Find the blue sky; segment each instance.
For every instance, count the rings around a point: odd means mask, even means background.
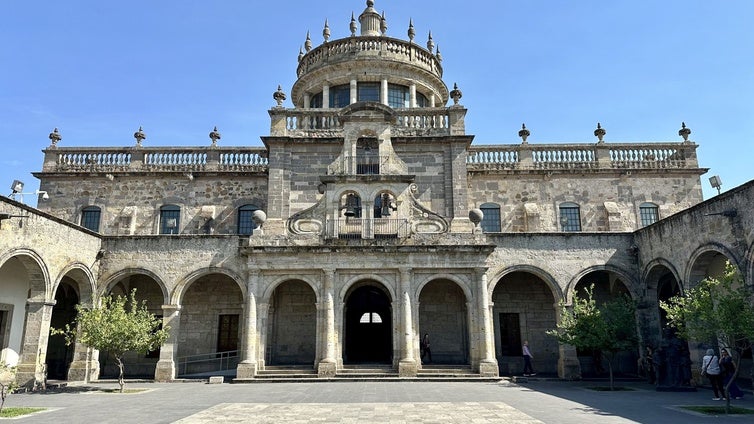
[[[412,1],[376,0],[375,8],[386,13],[389,36],[405,39],[410,17],[417,31],[416,41],[424,46],[429,30],[442,53],[445,83],[451,88],[455,82],[464,93],[461,103],[469,109],[466,121],[467,133],[475,135],[475,144],[518,143],[517,132],[523,121],[532,132],[529,143],[596,142],[592,132],[599,120],[607,131],[606,142],[681,141],[677,134],[682,120],[691,128],[701,166],[711,169],[702,179],[706,199],[717,193],[708,184],[709,176],[721,175],[724,191],[754,178],[751,168],[754,125],[754,39],[749,26],[754,7],[752,0],[703,1],[699,0],[582,0]],[[57,126],[64,137],[59,146],[132,146],[134,132],[141,124],[147,135],[144,146],[209,145],[208,132],[217,124],[223,146],[261,145],[259,137],[269,133],[268,109],[275,104],[272,95],[279,83],[288,94],[295,79],[298,52],[309,29],[315,46],[322,42],[321,31],[327,17],[334,39],[348,36],[351,11],[358,17],[365,7],[364,0],[276,1],[132,0],[125,2],[15,0],[0,3],[0,58],[0,136],[4,144],[0,158],[0,194],[7,195],[13,178],[24,180],[28,192],[39,187],[31,172],[40,170],[50,131]]]

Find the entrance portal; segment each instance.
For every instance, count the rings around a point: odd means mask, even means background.
[[[355,289],[348,295],[346,304],[345,343],[344,362],[353,364],[358,363],[392,363],[392,342],[391,303],[387,294],[377,286],[365,285]]]
[[[49,379],[66,380],[69,366],[73,359],[74,345],[67,345],[63,335],[51,335],[48,340],[46,360],[47,374]],[[78,296],[72,284],[68,281],[64,279],[60,284],[56,292],[55,301],[51,318],[51,327],[58,329],[64,329],[66,325],[73,325],[76,314],[75,306],[79,300]]]

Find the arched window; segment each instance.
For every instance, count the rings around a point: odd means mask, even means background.
[[[309,107],[312,108],[322,108],[323,106],[323,96],[322,92],[320,92],[311,97]]]
[[[341,108],[350,105],[350,87],[347,83],[342,85],[330,87],[329,94],[329,104],[331,108]]]
[[[360,318],[359,323],[362,324],[379,324],[383,322],[381,316],[376,312],[365,312]]]
[[[83,208],[81,212],[81,216],[80,225],[83,227],[95,232],[99,232],[100,221],[101,213],[101,209],[96,206],[88,206]]]
[[[253,230],[255,225],[252,219],[252,213],[260,208],[252,204],[247,204],[238,208],[237,219],[237,235],[249,235],[253,234]]]
[[[173,205],[165,205],[160,208],[160,234],[178,234],[180,227],[180,207]]]
[[[378,175],[380,170],[380,162],[378,140],[372,137],[362,137],[357,140],[356,149],[356,174],[361,175]]]
[[[641,222],[642,227],[650,225],[658,221],[659,219],[659,209],[657,204],[647,202],[641,204],[639,208],[640,212],[640,216]]]
[[[580,210],[579,204],[568,202],[567,203],[563,203],[559,206],[561,231],[568,232],[576,232],[581,231]]]
[[[501,230],[501,224],[500,205],[493,203],[486,203],[482,204],[480,208],[483,213],[483,218],[480,224],[483,232],[487,233],[500,232]]]

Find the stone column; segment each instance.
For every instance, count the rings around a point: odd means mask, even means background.
[[[322,303],[324,315],[324,324],[320,331],[324,336],[324,348],[323,358],[318,365],[318,376],[321,378],[330,378],[335,376],[337,368],[335,353],[335,342],[336,336],[335,331],[334,288],[335,270],[331,268],[323,269],[324,273],[324,286]]]
[[[254,378],[256,374],[257,370],[256,354],[257,350],[257,316],[256,293],[258,288],[260,275],[258,270],[250,270],[247,281],[247,297],[244,310],[244,323],[242,344],[243,354],[243,358],[237,367],[237,379],[243,379]]]
[[[479,366],[479,374],[486,377],[497,377],[499,374],[498,365],[494,354],[493,341],[493,329],[489,304],[489,293],[487,281],[486,268],[478,268],[476,271],[477,279],[479,283],[479,303],[478,307],[481,314],[480,319],[480,338],[479,336],[481,358]]]
[[[350,104],[356,103],[358,100],[357,80],[354,79],[350,81]]]
[[[417,362],[414,356],[414,337],[410,291],[411,285],[411,272],[410,268],[400,268],[400,291],[402,299],[401,305],[402,307],[402,323],[401,358],[399,364],[399,377],[415,377],[417,374]]]
[[[387,79],[382,79],[381,81],[380,98],[380,102],[385,105],[389,105],[388,87],[388,83]]]
[[[329,90],[330,86],[328,84],[324,84],[326,85],[323,85],[322,98],[322,108],[324,109],[328,109],[330,108],[329,101]]]
[[[581,370],[576,348],[570,345],[559,343],[558,374],[559,378],[571,380],[580,379],[581,377]],[[561,309],[559,304],[555,304],[554,307],[556,311],[556,321],[559,323],[561,319]]]
[[[410,107],[413,108],[417,107],[416,92],[416,84],[412,83],[409,87],[409,94],[410,98],[409,103],[410,101]]]
[[[163,315],[163,328],[169,328],[169,334],[167,339],[160,349],[160,356],[155,369],[155,381],[169,381],[174,380],[177,374],[176,365],[177,365],[178,341],[178,336],[180,328],[180,305],[174,305],[169,304],[162,305]]]
[[[81,381],[85,382],[96,381],[99,376],[99,370],[98,351],[78,342],[78,336],[74,342],[74,351],[72,361],[69,368],[67,377],[68,381]]]
[[[46,378],[45,366],[47,345],[49,337],[50,322],[53,308],[55,302],[42,301],[29,299],[26,305],[26,316],[23,341],[20,358],[16,372],[16,382],[21,386],[34,389],[45,382]]]

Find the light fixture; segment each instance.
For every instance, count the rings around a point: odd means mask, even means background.
[[[0,213],[0,229],[2,225],[2,221],[12,218],[28,218],[28,215],[15,215],[7,213]],[[22,221],[19,221],[19,227],[23,226],[22,225]]]
[[[9,196],[11,199],[19,201],[23,203],[24,201],[23,195],[42,195],[42,200],[49,200],[49,195],[47,191],[37,190],[33,192],[28,192],[24,193],[23,189],[25,185],[22,181],[18,180],[14,180],[11,186],[11,192]],[[16,198],[20,195],[20,200]]]
[[[720,177],[716,175],[709,178],[710,185],[714,188],[716,188],[719,196],[721,190],[722,182]]]

